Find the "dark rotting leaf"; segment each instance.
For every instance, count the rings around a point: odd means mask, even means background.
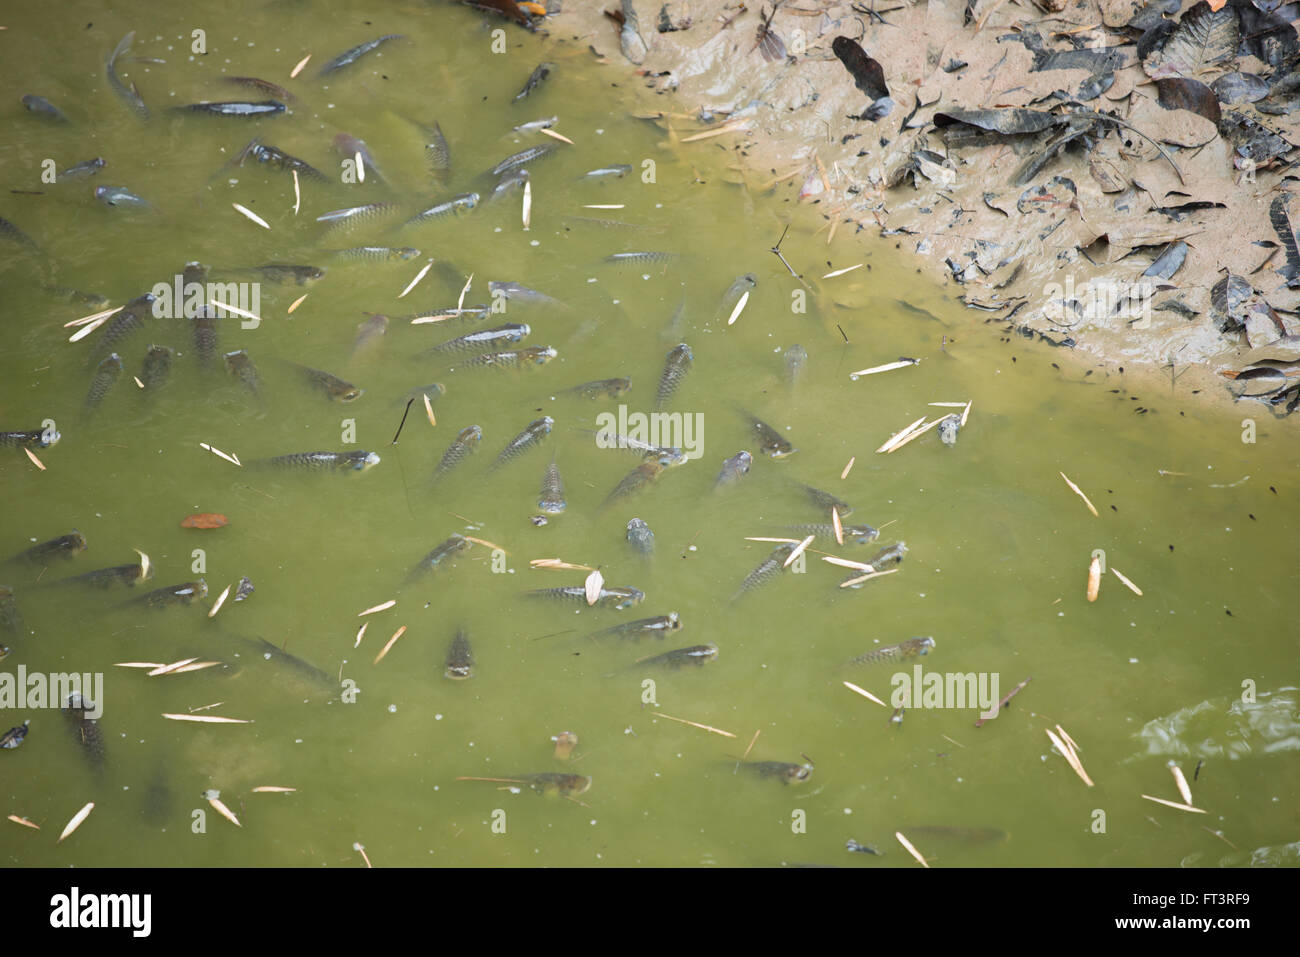
[[[1210,87],[1197,80],[1179,77],[1156,79],[1159,105],[1167,110],[1186,109],[1204,117],[1217,125],[1221,118],[1219,99]]]
[[[965,124],[989,131],[1009,135],[1040,132],[1066,122],[1067,118],[1049,112],[1019,108],[991,109],[970,109],[952,108],[935,114],[933,120],[936,127],[943,128],[956,124]]]
[[[1259,76],[1247,73],[1236,72],[1221,75],[1209,86],[1222,103],[1232,104],[1240,102],[1254,102],[1269,95],[1269,84]]]
[[[844,36],[837,36],[833,42],[832,49],[837,58],[842,62],[854,80],[856,87],[874,101],[890,95],[885,82],[883,69],[879,62],[869,56],[855,40]]]
[[[1188,250],[1187,244],[1180,240],[1167,246],[1163,253],[1141,274],[1146,277],[1153,277],[1168,280],[1180,269],[1186,258]]]
[[[1271,203],[1269,213],[1270,221],[1277,234],[1286,257],[1286,264],[1281,273],[1290,286],[1300,274],[1300,253],[1287,211],[1287,196],[1277,195]]]
[[[1215,12],[1205,0],[1201,0],[1184,13],[1176,28],[1154,49],[1143,59],[1143,69],[1153,78],[1181,76],[1192,77],[1223,61],[1235,58],[1240,42],[1237,15],[1234,7],[1226,6]]]

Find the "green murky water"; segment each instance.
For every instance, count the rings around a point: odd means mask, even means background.
[[[1152,865],[1293,862],[1300,837],[1296,641],[1290,597],[1297,482],[1293,429],[1254,406],[1223,416],[1167,384],[1138,387],[1021,339],[1010,343],[896,260],[892,241],[840,233],[832,246],[787,191],[756,197],[729,181],[727,137],[670,147],[616,67],[595,66],[581,41],[563,46],[508,29],[509,52],[494,56],[481,17],[445,4],[395,6],[378,16],[341,4],[247,4],[199,15],[146,4],[10,18],[0,42],[27,52],[0,58],[9,132],[0,148],[6,190],[1,211],[48,253],[46,264],[10,245],[0,266],[6,325],[0,364],[0,427],[33,428],[51,417],[64,437],[34,465],[12,448],[0,464],[5,552],[79,528],[90,550],[48,572],[5,566],[26,631],[6,636],[8,672],[103,672],[104,769],[97,776],[57,710],[5,708],[4,727],[32,720],[26,743],[0,756],[2,807],[43,827],[0,829],[0,856],[10,865],[359,865],[358,841],[376,865],[912,865],[896,829],[939,865]],[[201,371],[185,321],[160,319],[119,347],[126,373],[92,420],[80,419],[96,335],[72,345],[63,323],[93,310],[45,291],[42,281],[101,293],[115,306],[178,274],[188,260],[223,270],[279,261],[327,268],[311,286],[262,284],[260,327],[222,320],[221,350],[247,349],[266,380],[262,406],[219,368]],[[649,412],[666,352],[681,339],[696,362],[668,408],[703,417],[702,455],[625,502],[599,506],[637,460],[578,431],[619,406],[560,392],[588,380],[629,375],[628,412]],[[819,556],[731,605],[727,600],[773,545],[745,541],[818,516],[791,481],[831,490],[883,533],[875,546],[816,546],[859,561],[898,539],[910,549],[898,572],[851,591]],[[410,325],[396,316],[453,304],[472,272],[466,303],[488,302],[486,281],[517,281],[562,300],[566,307],[512,303],[493,322],[525,322],[559,358],[523,373],[462,369],[412,355],[475,325]],[[888,700],[896,665],[842,668],[851,657],[919,634],[936,638],[925,671],[997,674],[1001,693],[1033,677],[1002,717],[976,730],[976,710],[909,708],[902,722],[841,684],[847,679]],[[386,233],[390,223],[327,235],[313,217],[343,206],[396,201],[407,215],[462,191],[491,191],[480,171],[538,143],[560,147],[532,171],[532,229],[521,230],[519,193],[458,218]],[[137,547],[152,557],[155,587],[193,579],[198,548],[211,594],[201,605],[157,611],[121,606],[128,594],[46,586],[68,574],[132,561]],[[239,469],[199,448],[205,442],[249,460],[311,449],[367,449],[383,458],[367,473],[317,476]],[[624,611],[536,602],[524,590],[582,583],[585,572],[529,570],[530,558],[599,566],[607,583],[643,589],[644,604]],[[166,114],[165,107],[207,99],[263,99],[220,78],[257,75],[289,86],[300,99],[291,115],[258,120]],[[331,175],[331,185],[305,183],[298,216],[288,173],[221,167],[255,134]],[[936,402],[974,400],[955,449],[931,433],[890,456],[872,450]],[[1169,736],[1206,815],[1159,807],[1139,795],[1180,799],[1148,721],[1203,707]],[[143,124],[106,86],[103,60],[131,28],[135,54],[167,63],[123,62],[154,114]],[[566,771],[592,776],[579,803],[459,778]],[[415,586],[402,587],[410,567],[455,531],[502,545],[503,561],[481,545]],[[591,643],[595,629],[676,610],[685,628],[663,641]],[[363,137],[391,186],[341,184],[337,133]],[[302,385],[278,358],[328,370],[366,389],[356,403],[338,406]],[[453,436],[470,423],[483,427],[482,448],[435,489],[428,477]],[[544,413],[557,424],[544,444],[491,475],[486,468],[511,437]],[[790,786],[734,770],[757,731],[750,760],[816,762],[808,781]],[[166,389],[148,398],[131,382],[151,341],[178,352]],[[455,173],[445,186],[429,179],[417,126],[438,121],[450,144]],[[779,462],[758,454],[738,407],[778,425],[800,451]],[[635,662],[647,654],[708,641],[720,654],[704,667],[661,672]],[[532,525],[542,472],[556,456],[570,507],[542,528]],[[336,52],[387,32],[407,35],[323,83],[316,70]],[[466,683],[443,678],[443,654],[459,626],[472,640],[478,673]],[[409,263],[347,263],[328,251],[370,243],[419,247]],[[225,667],[153,679],[114,663],[194,657]],[[109,166],[89,182],[41,183],[42,159],[61,169],[96,155]],[[1097,603],[1083,596],[1093,549],[1142,588],[1138,598],[1107,571]],[[435,428],[416,405],[391,446],[410,388],[442,381]],[[1059,722],[1076,742],[1094,789],[1077,778],[1043,733]],[[759,283],[734,327],[719,302],[733,278],[753,271]],[[328,674],[326,687],[242,642],[259,636]],[[712,488],[722,460],[744,447],[756,454],[752,472],[733,488]],[[375,349],[351,356],[364,311],[396,317]],[[680,253],[668,267],[610,267],[603,256],[632,249]],[[807,311],[796,312],[798,284],[766,249],[792,220],[782,251],[809,279]],[[94,185],[124,185],[154,205],[139,211],[98,204]],[[50,125],[16,104],[27,91],[48,96],[73,122]],[[655,529],[657,553],[644,561],[623,539],[634,514]],[[206,707],[250,725],[181,724],[159,716]],[[205,618],[215,594],[247,575],[254,596]],[[572,147],[511,127],[556,113]],[[810,358],[795,387],[782,381],[782,352],[799,342]],[[224,512],[231,524],[208,532],[179,527],[190,512]],[[558,68],[528,100],[510,101],[541,60]],[[903,356],[921,364],[853,381],[848,373]],[[395,597],[354,650],[359,611]],[[62,825],[89,800],[97,807],[75,836],[56,844]],[[567,730],[580,737],[572,761],[556,760],[550,737]],[[238,831],[206,807],[212,787],[242,820]],[[993,842],[923,828],[995,828],[1007,837]],[[618,162],[634,174],[592,183],[582,173]],[[1101,511],[1095,519],[1056,473],[1079,482]],[[430,256],[437,265],[405,300],[395,298]],[[879,846],[884,857],[846,854],[846,839]],[[730,738],[654,716],[656,711],[730,732]],[[233,211],[236,201],[271,222],[267,232]],[[860,261],[871,266],[828,281],[814,277]],[[187,53],[197,28],[206,30],[207,55]],[[407,630],[379,664],[372,660],[399,626]],[[607,217],[642,228],[597,226],[580,217]],[[286,75],[308,51],[314,57],[297,81]]]

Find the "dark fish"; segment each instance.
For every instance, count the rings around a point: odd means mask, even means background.
[[[256,267],[252,267],[250,271],[270,281],[282,284],[293,283],[297,285],[305,285],[321,278],[326,274],[323,268],[307,265],[268,263]]]
[[[633,167],[628,164],[617,164],[612,166],[599,168],[588,172],[583,175],[582,179],[617,178],[622,178],[632,171]]]
[[[0,235],[9,241],[17,243],[35,252],[41,252],[35,242],[14,224],[0,217]]]
[[[557,350],[549,346],[533,346],[518,350],[494,352],[469,358],[459,363],[461,368],[520,368],[544,364],[557,356]]]
[[[792,387],[796,382],[808,358],[806,350],[800,345],[796,344],[786,350],[783,357],[785,380]]]
[[[321,69],[319,75],[324,76],[350,65],[366,54],[374,50],[386,42],[391,40],[403,38],[403,34],[390,34],[368,41],[350,49],[329,61]]]
[[[341,155],[348,159],[352,159],[359,153],[364,166],[364,177],[384,185],[386,181],[365,142],[347,133],[339,133],[334,139],[335,148]]]
[[[407,220],[403,225],[408,226],[446,217],[473,209],[478,205],[480,198],[478,193],[462,194],[428,208]]]
[[[363,246],[334,251],[334,255],[345,259],[385,262],[407,261],[420,255],[420,250],[410,247]]]
[[[762,777],[773,778],[781,781],[785,784],[799,783],[808,780],[814,767],[807,763],[803,764],[787,762],[760,761],[758,762],[742,762],[741,767]]]
[[[593,639],[612,637],[637,641],[646,636],[662,639],[668,634],[678,631],[683,627],[677,612],[672,612],[668,615],[642,619],[604,629],[591,633],[587,637]]]
[[[731,457],[724,460],[723,465],[715,481],[715,488],[725,485],[733,484],[743,476],[748,473],[752,464],[752,455],[747,451],[742,450]]]
[[[409,583],[430,572],[445,566],[451,558],[469,549],[473,543],[466,537],[457,533],[437,545],[413,567],[407,578]]]
[[[239,153],[234,162],[242,167],[246,159],[251,157],[262,164],[283,172],[298,171],[300,178],[321,182],[327,181],[327,176],[304,161],[285,152],[276,147],[262,143],[259,138],[255,138]]]
[[[358,325],[358,332],[353,344],[352,355],[354,356],[372,347],[376,340],[386,335],[389,323],[388,317],[380,314],[370,314],[369,318]],[[438,387],[429,398],[433,399],[444,391],[441,386],[435,383]]]
[[[539,444],[551,431],[555,422],[550,416],[545,416],[532,422],[509,442],[491,466],[491,470],[495,470],[524,452]]]
[[[544,62],[538,65],[533,71],[520,92],[513,98],[513,102],[517,102],[531,94],[542,81],[546,79],[554,68],[554,64]]]
[[[70,533],[33,546],[15,556],[11,561],[21,561],[33,565],[47,565],[53,559],[70,559],[84,551],[88,546],[83,534],[75,529]]]
[[[233,101],[205,101],[172,108],[172,112],[204,113],[214,115],[248,117],[276,115],[287,112],[286,104],[275,99],[255,102]]]
[[[94,771],[101,774],[105,758],[105,748],[103,736],[97,719],[87,717],[87,712],[95,710],[94,703],[78,692],[69,695],[63,711],[83,752]]]
[[[103,332],[98,336],[89,361],[97,362],[102,358],[120,348],[126,339],[140,330],[147,319],[152,317],[155,298],[152,293],[147,293],[128,302],[114,315],[109,318]]]
[[[603,586],[600,591],[595,605],[623,609],[640,603],[644,598],[644,593],[634,587]],[[585,586],[580,585],[527,591],[526,596],[554,599],[575,602],[587,606],[587,599]]]
[[[288,363],[295,368],[308,384],[320,389],[324,395],[332,400],[342,403],[352,402],[364,394],[364,390],[327,372],[311,368],[294,363]]]
[[[106,161],[100,156],[89,160],[78,163],[58,173],[59,178],[87,178],[96,174],[106,166]]]
[[[633,518],[628,523],[626,533],[627,541],[640,553],[647,556],[653,553],[654,547],[654,534],[646,522],[639,518]]]
[[[0,735],[0,748],[7,749],[14,749],[19,747],[23,742],[28,732],[30,722],[30,718],[21,725],[12,728]]]
[[[920,656],[926,655],[935,647],[935,640],[931,637],[914,637],[894,645],[879,648],[856,657],[849,662],[850,665],[872,664],[889,661],[901,661]]]
[[[676,649],[653,657],[639,660],[636,664],[641,665],[677,669],[687,665],[700,666],[717,658],[719,648],[713,643]]]
[[[67,117],[49,101],[43,97],[33,94],[26,94],[20,100],[28,111],[54,121],[62,123],[68,122]]]
[[[823,510],[829,514],[834,508],[842,518],[852,513],[853,508],[850,504],[827,492],[798,482],[800,487],[816,507]]]
[[[23,619],[15,601],[12,588],[6,585],[0,585],[0,629],[15,635],[21,635],[25,634]]]
[[[540,510],[549,514],[557,514],[563,512],[566,507],[563,483],[556,463],[554,458],[544,474],[538,505]]]
[[[939,424],[937,428],[941,442],[946,446],[951,447],[955,446],[960,428],[960,415],[953,414],[945,417]]]
[[[442,353],[467,353],[484,348],[490,348],[503,344],[519,342],[531,333],[530,327],[523,323],[508,323],[500,326],[460,336],[434,346],[417,355],[424,356]]]
[[[882,549],[867,562],[876,572],[890,566],[901,563],[908,550],[905,544],[901,541]]]
[[[233,600],[237,602],[245,600],[256,590],[251,580],[246,576],[241,578],[236,587]]]
[[[110,85],[122,100],[141,118],[147,120],[149,116],[149,111],[138,91],[136,84],[132,81],[129,90],[118,76],[116,70],[116,64],[118,59],[129,51],[136,33],[132,31],[125,35],[111,54],[107,62],[107,78]]]
[[[880,852],[875,846],[861,844],[853,839],[848,839],[846,843],[846,851],[870,854],[876,856],[880,856]]]
[[[56,444],[61,437],[60,433],[53,429],[34,429],[35,430],[0,431],[0,447],[13,447],[46,448]]]
[[[196,581],[187,582],[154,590],[134,600],[153,608],[164,608],[179,604],[192,604],[208,595],[208,587],[204,579],[200,578]]]
[[[555,147],[548,145],[539,145],[523,150],[504,159],[497,164],[489,171],[489,175],[498,177],[507,172],[524,166],[549,155],[554,152]]]
[[[679,254],[659,251],[634,251],[611,254],[603,259],[605,263],[618,265],[667,264],[677,259]]]
[[[113,207],[151,208],[151,204],[147,201],[122,186],[98,186],[94,192],[95,197],[105,204]]]
[[[544,794],[553,793],[568,797],[586,792],[591,785],[592,777],[569,773],[546,772],[534,774],[517,775],[507,778],[485,778],[463,777],[457,780],[482,780],[501,783],[526,785],[538,793]]]
[[[824,542],[835,542],[834,524],[824,523],[803,523],[785,526],[785,530],[801,536],[812,535]],[[843,523],[842,528],[843,539],[846,544],[867,544],[877,539],[879,531],[871,526],[864,524],[849,525]]]
[[[247,650],[266,661],[271,662],[326,689],[334,690],[338,689],[338,682],[334,677],[306,661],[276,646],[261,637],[252,639],[241,638],[237,639]]]
[[[664,369],[660,379],[656,399],[656,407],[661,408],[674,394],[693,365],[693,354],[687,343],[681,343],[668,353]]]
[[[471,425],[460,432],[443,455],[434,473],[433,479],[436,481],[461,462],[476,449],[482,439],[482,431],[479,425]]]
[[[462,629],[458,629],[448,649],[446,657],[444,674],[447,679],[460,680],[471,678],[474,674],[474,661],[467,633]]]
[[[234,376],[257,397],[261,398],[261,377],[246,350],[237,350],[225,354],[224,359],[226,367],[229,373]]]
[[[772,458],[783,458],[797,451],[795,447],[771,426],[744,410],[739,411],[749,422],[752,430],[758,438],[760,450]]]
[[[104,397],[117,381],[122,371],[122,360],[116,353],[112,353],[99,363],[83,404],[83,415],[92,415],[98,408]]]
[[[389,214],[396,209],[395,204],[384,202],[376,202],[368,204],[331,211],[317,217],[315,221],[327,224],[328,230],[335,230],[352,227],[373,221]]]
[[[265,95],[284,102],[295,102],[296,98],[291,92],[279,85],[256,77],[240,76],[226,76],[221,78],[229,83],[236,85],[254,89]]]
[[[129,564],[98,569],[61,580],[54,584],[82,584],[103,589],[119,586],[133,587],[140,582],[152,579],[154,572],[151,564],[147,565],[142,560]]]
[[[319,451],[297,453],[260,460],[252,464],[270,468],[321,471],[363,471],[379,463],[381,457],[375,453],[358,450],[345,452]]]
[[[971,845],[999,843],[1005,842],[1009,836],[1007,832],[999,828],[985,827],[968,827],[941,825],[910,825],[902,829],[907,836],[934,842],[943,841]]]
[[[612,378],[589,382],[570,388],[565,392],[579,392],[587,399],[610,398],[616,398],[626,393],[631,387],[630,378]]]
[[[215,361],[219,349],[218,318],[215,307],[205,305],[199,314],[189,320],[200,368],[210,368]],[[191,262],[186,264],[183,270],[183,284],[188,285],[194,283],[203,284],[209,272],[209,267],[199,262]]]
[[[784,569],[786,561],[797,546],[787,543],[778,546],[746,577],[731,600],[734,601],[749,590],[767,583],[778,577]]]
[[[644,462],[622,479],[605,499],[602,508],[607,507],[616,501],[629,495],[655,482],[665,469],[664,465],[657,461]]]
[[[146,391],[154,391],[162,387],[166,382],[170,373],[172,358],[172,350],[166,346],[151,345],[144,360],[141,375],[141,380],[144,384]]]

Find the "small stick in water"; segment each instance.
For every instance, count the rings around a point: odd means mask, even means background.
[[[59,843],[74,832],[84,821],[88,817],[95,805],[92,802],[87,804],[77,812],[65,827],[58,840]]]
[[[396,631],[373,661],[372,664],[377,664],[383,659],[394,644],[407,630],[407,626],[403,625]]]
[[[853,683],[846,680],[841,683],[848,688],[858,694],[878,704],[883,707],[889,707],[884,702],[864,689]]]
[[[921,854],[901,832],[896,832],[895,837],[904,847],[923,867],[928,869],[929,865]]]
[[[289,75],[290,78],[296,78],[312,57],[312,54],[307,54],[298,62]]]
[[[1098,598],[1101,576],[1101,561],[1099,556],[1093,556],[1090,564],[1087,583],[1086,597],[1089,602],[1095,602]]]
[[[738,737],[734,734],[708,725],[698,723],[664,714],[656,711],[651,713],[657,716],[681,723],[724,736],[732,738]]]
[[[414,398],[410,398],[407,402],[402,419],[391,443],[389,444],[396,444],[406,420],[411,404],[414,402]],[[428,402],[427,395],[424,401]]]
[[[1099,513],[1084,492],[1062,472],[1058,472],[1073,491],[1081,497],[1094,517],[1099,517]]]
[[[1002,708],[1006,707],[1010,700],[1032,680],[1032,675],[1023,681],[1014,688],[1005,696],[1000,701],[998,707],[999,713]],[[982,717],[976,721],[975,726],[977,728],[981,727],[988,719]]]

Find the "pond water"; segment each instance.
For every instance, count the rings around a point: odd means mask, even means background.
[[[1289,609],[1298,480],[1294,428],[1257,404],[1218,410],[1174,382],[1091,369],[1060,349],[1004,336],[900,259],[893,240],[840,228],[829,245],[823,220],[789,182],[763,195],[738,182],[729,136],[682,142],[703,127],[688,118],[637,119],[667,105],[575,41],[505,28],[505,53],[492,53],[494,20],[452,4],[404,4],[373,14],[344,3],[250,3],[193,8],[65,3],[56,19],[15,11],[1,41],[29,51],[0,58],[8,112],[1,214],[40,248],[8,240],[0,272],[6,319],[0,362],[0,429],[35,429],[52,419],[62,439],[50,448],[2,449],[0,548],[6,555],[78,529],[89,548],[66,564],[3,567],[23,624],[5,634],[5,674],[101,673],[98,770],[75,723],[57,710],[2,700],[4,729],[31,720],[27,740],[1,757],[3,810],[41,826],[0,828],[0,860],[13,865],[364,866],[356,842],[376,866],[913,865],[898,830],[935,866],[1166,866],[1296,862],[1298,640]],[[115,307],[201,262],[221,281],[257,282],[259,321],[219,319],[220,353],[246,349],[263,379],[259,398],[217,363],[201,367],[190,320],[154,317],[116,345],[124,371],[93,415],[82,412],[104,326],[75,344],[65,323],[98,309],[54,287],[97,293]],[[685,341],[694,361],[663,408],[695,426],[686,461],[627,497],[605,501],[639,458],[596,445],[598,414],[631,424],[652,411],[668,352]],[[796,523],[829,522],[797,483],[832,492],[881,533],[869,546],[818,540],[789,570],[731,600],[745,579]],[[979,707],[881,707],[844,686],[847,680],[885,701],[914,668],[997,679],[998,698],[1032,677],[1001,715],[977,729]],[[557,357],[531,369],[472,368],[455,355],[416,356],[449,338],[510,322],[531,327],[521,346],[552,346]],[[607,585],[639,588],[645,601],[624,610],[529,598],[526,590],[583,585],[589,571],[529,568],[545,557],[600,570]],[[198,100],[267,100],[228,76],[263,77],[292,91],[291,113],[259,119],[167,112]],[[256,469],[255,459],[316,450],[376,452],[377,466],[332,474]],[[491,203],[494,164],[534,145],[554,148],[530,166],[531,227],[523,229],[521,192]],[[972,402],[952,448],[934,430],[890,454],[874,451],[910,422]],[[862,562],[899,540],[908,550],[895,572],[850,589],[824,555]],[[292,175],[252,161],[227,167],[253,136],[325,172],[326,183]],[[135,560],[149,555],[152,581],[100,591],[58,579]],[[151,111],[143,121],[107,85],[104,61],[128,30],[137,34],[117,66]],[[675,611],[683,627],[665,637],[590,639],[596,630]],[[199,603],[154,609],[128,599],[202,576],[210,591]],[[383,179],[348,183],[335,137],[363,138]],[[568,509],[534,525],[542,478],[553,458],[563,478]],[[927,656],[851,666],[852,658],[920,635],[935,639]],[[481,426],[480,448],[435,484],[432,473],[458,431]],[[289,363],[327,371],[365,390],[353,403],[333,402]],[[472,274],[463,303],[498,306],[486,319],[411,324],[409,315],[454,307]],[[151,343],[174,350],[169,378],[156,392],[134,383]],[[481,542],[409,583],[416,562],[455,533]],[[514,435],[545,415],[555,426],[536,448],[489,468]],[[318,215],[374,202],[395,204],[356,228],[327,230]],[[447,646],[463,628],[476,661],[471,680],[445,678]],[[521,774],[589,775],[581,794],[535,794]],[[273,262],[325,269],[304,286],[237,271]],[[764,455],[745,413],[772,424],[798,451],[781,459]],[[483,198],[470,212],[403,226],[415,213],[470,191]],[[717,660],[672,670],[640,659],[708,643]],[[98,155],[108,165],[90,180],[41,181],[42,160],[61,170]],[[338,53],[387,33],[403,34],[326,78],[319,68]],[[117,664],[195,658],[219,666],[161,677]],[[336,251],[366,245],[419,248],[410,260],[352,261]],[[450,176],[431,175],[426,132],[436,121],[450,148]],[[632,379],[626,395],[590,400],[567,389],[613,376]],[[1076,743],[1089,788],[1044,733],[1060,725]],[[1142,799],[1180,801],[1169,759],[1182,765],[1200,815]],[[126,186],[150,207],[106,206],[93,196],[96,185]],[[45,95],[68,116],[63,125],[22,109],[21,94]],[[558,302],[492,297],[488,282],[518,282]],[[625,539],[633,516],[654,529],[655,551],[643,557]],[[433,426],[417,398],[393,444],[411,391],[438,381]],[[247,575],[257,591],[207,617],[218,594]],[[753,452],[749,474],[715,488],[724,458]],[[812,766],[791,784],[741,759]],[[386,334],[355,350],[367,312],[390,316]],[[729,286],[746,273],[757,280],[733,325]],[[572,145],[513,127],[550,116]],[[205,531],[180,526],[190,513],[223,513],[229,525]],[[1107,565],[1096,602],[1084,597],[1095,551]],[[64,824],[89,801],[96,807],[74,836],[56,843]],[[674,253],[666,262],[607,263],[610,254]],[[808,360],[791,384],[783,355],[797,343]],[[513,99],[541,62],[554,68],[526,99]],[[237,830],[202,797],[211,788],[241,821]],[[192,712],[250,723],[191,723],[161,717]],[[551,738],[568,730],[579,742],[566,761]],[[1096,518],[1058,473],[1065,472],[1096,505]],[[583,175],[618,163],[633,167],[624,177]],[[853,378],[904,356],[917,364]],[[850,838],[883,854],[848,854]]]

